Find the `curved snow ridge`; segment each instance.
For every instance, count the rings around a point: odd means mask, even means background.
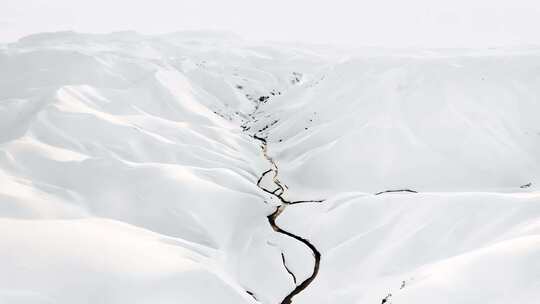
[[[131,161],[146,162],[157,162],[176,163],[181,158],[187,163],[195,163],[205,166],[212,167],[222,163],[234,162],[230,169],[238,168],[249,169],[247,161],[238,156],[238,151],[243,148],[240,146],[229,148],[227,143],[219,143],[211,137],[228,136],[227,131],[204,131],[204,135],[196,132],[196,128],[173,124],[164,124],[160,121],[156,121],[151,117],[114,115],[93,109],[88,105],[82,104],[83,100],[74,95],[78,89],[70,87],[61,89],[58,94],[59,102],[43,110],[37,118],[31,124],[28,133],[32,133],[44,141],[53,141],[80,153],[98,156],[103,156],[102,152],[111,153],[117,157]],[[171,134],[167,138],[154,132],[161,132]],[[162,150],[158,153],[151,150],[160,145]],[[79,120],[77,128],[71,125],[75,119]],[[129,138],[129,141],[117,141],[119,137]],[[66,141],[60,142],[58,137],[63,137]],[[195,143],[189,145],[184,140]],[[146,125],[153,130],[146,130]],[[54,109],[61,109],[60,113]],[[56,133],[54,137],[50,133]]]
[[[411,282],[403,292],[396,293],[393,300],[400,303],[417,303],[423,299],[445,295],[441,298],[440,303],[454,303],[458,301],[462,303],[477,303],[478,299],[487,300],[491,303],[510,303],[530,300],[536,296],[540,282],[536,274],[540,271],[540,235],[532,235],[505,241],[465,254],[454,257],[435,264],[423,267],[415,273],[415,280]],[[480,294],[471,291],[463,292],[469,289],[469,284],[474,284],[476,289]]]

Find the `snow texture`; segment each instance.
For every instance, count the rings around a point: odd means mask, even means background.
[[[279,196],[263,191],[283,184],[281,199],[288,201],[324,200],[285,205],[275,225],[309,241],[321,254],[320,269],[312,283],[291,299],[294,304],[341,304],[380,303],[388,294],[387,303],[402,304],[493,304],[536,303],[540,296],[540,49],[442,50],[391,50],[374,48],[352,51],[318,47],[252,43],[231,35],[204,32],[146,36],[131,32],[92,34],[62,32],[31,35],[0,49],[0,303],[50,304],[279,303],[313,273],[314,253],[301,242],[276,231],[267,218],[281,203]],[[265,149],[253,134],[266,140]]]

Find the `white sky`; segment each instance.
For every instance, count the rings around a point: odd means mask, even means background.
[[[250,39],[323,43],[336,43],[346,45],[372,45],[397,47],[414,46],[445,47],[485,47],[503,45],[532,44],[540,45],[540,0],[333,0],[329,1],[315,0],[154,0],[147,1],[135,0],[0,0],[0,42],[9,42],[31,33],[47,31],[70,30],[85,32],[107,32],[119,30],[134,30],[144,33],[158,33],[182,30],[205,29],[228,30]]]

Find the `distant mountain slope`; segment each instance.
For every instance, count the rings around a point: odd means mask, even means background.
[[[376,192],[393,188],[411,188],[423,190],[482,191],[518,191],[520,185],[533,181],[538,184],[540,176],[540,121],[537,116],[540,111],[540,55],[536,53],[527,54],[444,55],[383,57],[370,55],[344,62],[322,73],[319,78],[307,83],[288,95],[265,105],[262,109],[280,121],[271,130],[272,153],[281,161],[283,178],[294,184],[294,188],[309,191],[361,191]]]

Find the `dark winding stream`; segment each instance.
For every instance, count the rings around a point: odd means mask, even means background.
[[[264,157],[271,163],[272,168],[262,173],[257,183],[259,188],[280,200],[281,205],[277,207],[273,213],[267,216],[268,221],[274,231],[292,238],[300,242],[311,250],[314,260],[313,270],[311,275],[299,284],[296,284],[296,276],[290,271],[285,262],[285,257],[282,252],[282,258],[283,264],[288,273],[292,276],[296,286],[281,302],[281,304],[291,304],[293,297],[305,290],[313,281],[316,277],[319,271],[321,257],[321,253],[319,251],[309,240],[285,230],[280,227],[276,222],[277,219],[281,213],[285,210],[286,206],[303,203],[319,203],[325,200],[315,200],[289,201],[283,197],[285,190],[287,187],[280,182],[278,178],[278,168],[275,162],[267,153],[267,142],[265,138],[257,136],[255,133],[252,137],[260,142]],[[273,190],[268,189],[261,185],[261,183],[265,176],[270,173],[273,173],[272,180],[277,188]]]

